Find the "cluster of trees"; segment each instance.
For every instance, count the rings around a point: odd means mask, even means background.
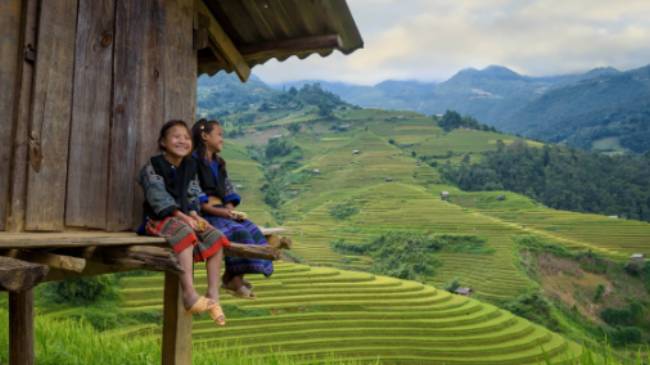
[[[262,191],[265,203],[275,209],[274,214],[280,224],[283,218],[278,209],[281,205],[291,194],[289,188],[291,184],[298,183],[308,178],[308,173],[304,172],[293,173],[292,171],[298,168],[303,157],[303,152],[301,148],[285,137],[271,138],[265,147],[251,145],[247,146],[247,152],[251,158],[261,163],[264,169],[265,182],[260,189]]]
[[[448,110],[443,116],[439,118],[435,116],[433,118],[444,131],[448,132],[454,129],[461,128],[480,130],[487,131],[491,131],[495,132],[497,130],[495,128],[480,123],[475,119],[469,116],[461,116],[457,111]]]
[[[348,203],[342,203],[334,206],[330,208],[329,213],[334,219],[339,220],[344,220],[358,213],[360,209]]]
[[[618,216],[626,218],[650,221],[650,154],[639,156],[607,156],[558,146],[530,147],[523,141],[518,141],[508,146],[499,141],[497,151],[487,153],[479,163],[471,163],[466,159],[459,165],[455,166],[448,163],[441,167],[442,174],[447,180],[456,184],[463,190],[508,190],[524,194],[553,208]]]
[[[332,242],[331,247],[336,251],[347,254],[364,255],[370,256],[373,260],[371,270],[376,273],[404,279],[425,281],[434,275],[436,268],[441,265],[440,261],[435,257],[435,253],[442,251],[482,254],[494,252],[485,247],[486,240],[481,237],[470,235],[427,235],[417,232],[391,232],[377,237],[368,243],[358,244],[349,243],[339,239]]]
[[[324,117],[332,117],[335,109],[342,106],[347,106],[348,104],[341,100],[339,96],[322,89],[319,83],[304,84],[301,88],[290,87],[288,91],[277,94],[262,105],[258,110],[262,112],[280,109],[284,110],[288,109],[297,110],[305,106],[317,106],[319,116]]]

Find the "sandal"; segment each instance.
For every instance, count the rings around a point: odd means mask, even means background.
[[[249,287],[244,284],[236,289],[232,289],[232,288],[222,284],[222,288],[227,291],[232,295],[239,298],[252,300],[256,298],[255,294],[252,291]]]
[[[217,325],[221,326],[225,326],[226,322],[225,315],[221,306],[219,305],[221,304],[213,303],[212,304],[209,309],[209,314],[211,318]]]
[[[188,313],[193,314],[202,313],[207,311],[210,310],[211,306],[215,303],[208,298],[204,296],[200,296],[189,309],[185,309]]]

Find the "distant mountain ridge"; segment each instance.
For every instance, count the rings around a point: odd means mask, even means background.
[[[368,108],[397,109],[410,110],[428,114],[441,114],[448,110],[454,110],[504,131],[555,142],[564,143],[583,148],[610,152],[627,151],[642,153],[650,150],[650,126],[650,66],[627,71],[620,71],[611,67],[596,68],[584,73],[552,76],[534,77],[522,75],[506,67],[493,65],[480,70],[471,68],[461,70],[449,79],[441,83],[428,82],[388,80],[373,86],[364,86],[335,82],[313,80],[274,85],[275,88],[299,86],[305,83],[319,82],[322,88],[338,95],[347,102]]]

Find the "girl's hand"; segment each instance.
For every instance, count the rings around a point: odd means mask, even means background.
[[[224,210],[225,218],[232,219],[230,220],[234,220],[236,219],[236,215],[234,214],[232,209],[230,208],[224,208]]]
[[[208,227],[209,223],[195,211],[191,211],[190,214],[191,218],[196,222],[196,226],[195,230],[199,232],[203,232]]]
[[[191,227],[191,228],[195,230],[199,227],[197,227],[198,223],[196,219],[183,213],[179,210],[177,210],[174,214],[174,216],[178,218]]]

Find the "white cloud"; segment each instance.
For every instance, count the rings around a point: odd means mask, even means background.
[[[627,0],[615,2],[606,0],[411,0],[347,0],[365,42],[365,48],[347,56],[336,53],[326,58],[315,55],[301,61],[293,58],[282,63],[271,61],[253,71],[264,80],[274,82],[302,79],[325,79],[370,84],[387,79],[408,79],[437,80],[446,79],[458,70],[467,67],[484,67],[491,64],[501,64],[530,75],[542,75],[584,71],[595,67],[612,66],[623,69],[638,67],[650,63],[650,0]]]

